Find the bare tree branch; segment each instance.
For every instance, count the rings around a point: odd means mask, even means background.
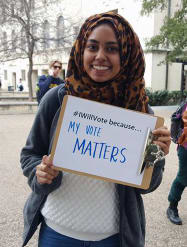
[[[0,27],[0,37],[1,41],[0,56],[0,62],[10,61],[22,58],[28,58],[29,62],[28,81],[29,93],[29,97],[31,100],[33,96],[32,83],[33,57],[36,52],[39,54],[46,54],[46,55],[50,54],[49,49],[54,53],[56,49],[62,49],[66,52],[71,47],[74,36],[75,38],[75,33],[73,33],[73,27],[81,26],[75,20],[73,23],[72,18],[62,16],[55,19],[54,17],[54,13],[56,10],[49,8],[45,9],[45,11],[41,8],[36,7],[44,2],[40,1],[32,0],[0,0],[0,8],[1,12],[0,21],[2,25]],[[53,7],[55,7],[54,3],[48,0],[45,0],[46,4],[53,4]]]

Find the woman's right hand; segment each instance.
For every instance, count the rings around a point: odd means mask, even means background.
[[[51,184],[53,179],[56,178],[59,173],[59,171],[55,170],[53,165],[50,159],[50,156],[44,155],[46,156],[43,156],[41,164],[39,164],[36,168],[36,172],[37,180],[39,184]]]

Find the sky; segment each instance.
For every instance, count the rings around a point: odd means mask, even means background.
[[[149,16],[149,17],[140,15],[141,7],[141,0],[92,0],[92,4],[88,4],[88,0],[82,0],[82,8],[81,13],[82,11],[83,16],[88,17],[89,15],[114,9],[118,9],[118,13],[120,14],[129,21],[135,31],[138,35],[142,43],[143,48],[144,47],[143,40],[144,38],[151,37],[153,34],[153,16]]]

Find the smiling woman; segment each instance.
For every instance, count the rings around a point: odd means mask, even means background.
[[[65,85],[50,90],[42,100],[27,142],[21,153],[21,161],[24,174],[27,176],[33,193],[29,198],[24,209],[25,228],[24,235],[24,246],[28,241],[38,226],[42,221],[38,243],[38,247],[57,247],[61,246],[78,247],[82,246],[103,247],[145,247],[145,213],[141,193],[149,193],[156,189],[161,182],[164,165],[164,160],[157,162],[154,169],[149,190],[142,190],[87,177],[56,170],[49,156],[61,106],[65,95],[70,95],[116,106],[146,113],[148,112],[148,98],[145,93],[144,74],[145,66],[143,52],[138,37],[128,22],[120,15],[110,12],[92,16],[87,19],[82,26],[70,54]],[[126,149],[123,145],[115,146],[109,146],[104,139],[102,143],[77,138],[71,154],[78,153],[77,162],[81,162],[82,155],[95,158],[95,163],[99,159],[107,159],[110,165],[126,165]],[[94,121],[94,130],[89,126],[87,132],[101,134],[98,124],[107,122],[107,119],[101,118],[98,110],[98,116],[88,113],[78,112],[75,105],[74,116]],[[156,142],[167,155],[171,141],[169,131],[165,127],[154,130],[154,135],[158,137]],[[136,131],[136,127],[129,124],[116,122],[110,119],[108,124]],[[124,135],[116,137],[121,139],[122,143],[126,143]],[[69,128],[79,128],[72,123]]]
[[[108,81],[112,79],[119,73],[120,69],[120,62],[119,47],[116,36],[112,27],[108,24],[101,24],[101,25],[95,28],[88,38],[84,52],[83,60],[84,62],[84,68],[87,73],[92,80],[96,82],[104,82]]]
[[[71,52],[67,73],[66,81],[67,81],[66,87],[69,94],[80,97],[131,109],[147,112],[147,103],[148,99],[145,93],[145,85],[143,75],[144,75],[145,65],[143,52],[138,38],[129,23],[119,15],[107,13],[100,18],[98,15],[88,18],[81,29]]]

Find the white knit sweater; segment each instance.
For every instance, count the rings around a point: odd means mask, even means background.
[[[119,232],[119,220],[118,197],[115,184],[87,177],[64,172],[61,186],[49,195],[41,211],[41,212],[45,219],[47,225],[59,233],[76,239],[88,241],[98,241],[108,237]]]

